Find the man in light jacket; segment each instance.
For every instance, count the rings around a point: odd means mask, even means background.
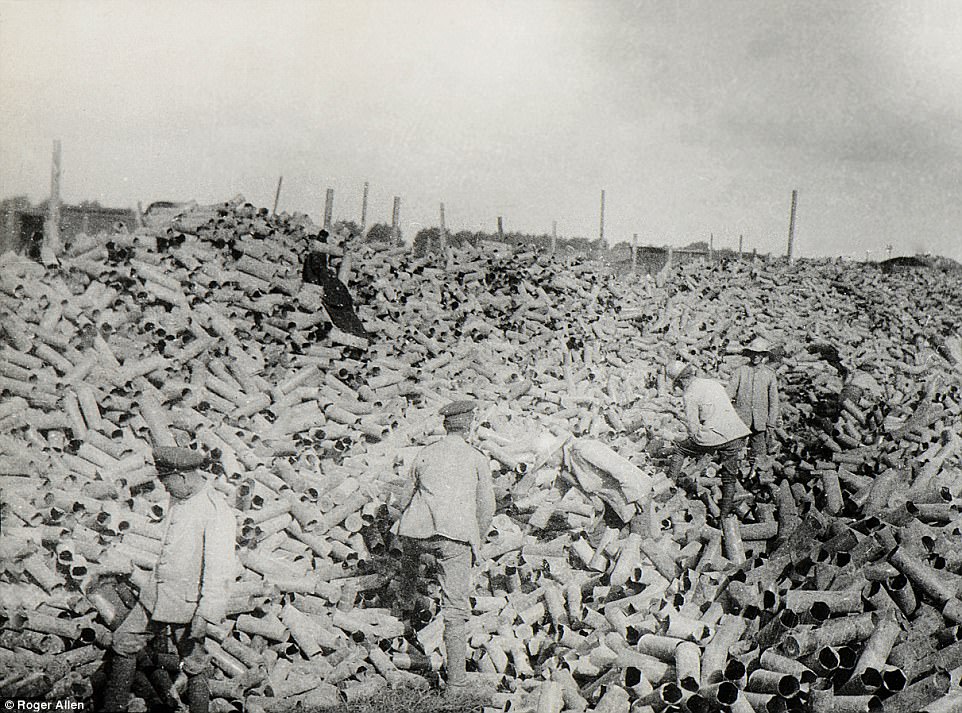
[[[448,691],[455,692],[467,684],[466,665],[467,651],[466,626],[470,613],[469,599],[472,558],[480,559],[480,547],[490,527],[495,510],[495,498],[488,459],[466,441],[471,430],[476,401],[455,401],[439,410],[444,419],[445,437],[423,448],[412,465],[413,489],[396,527],[397,534],[404,538],[404,555],[402,559],[402,587],[410,594],[414,592],[421,551],[435,556],[439,568],[438,579],[442,594],[441,609],[444,621],[444,637]]]
[[[208,463],[205,455],[193,450],[175,447],[157,447],[153,454],[158,478],[170,495],[170,504],[162,547],[151,577],[141,589],[139,599],[113,634],[113,657],[104,697],[104,712],[126,711],[138,654],[150,644],[162,646],[168,627],[181,659],[181,668],[186,677],[188,706],[191,713],[208,713],[209,693],[206,676],[209,659],[203,646],[208,624],[222,624],[226,616],[230,586],[235,574],[235,517],[223,496],[211,486],[200,469]]]
[[[744,350],[750,360],[749,364],[741,366],[735,371],[727,389],[728,396],[732,399],[736,412],[751,431],[749,438],[749,461],[754,471],[757,463],[760,467],[767,469],[769,430],[775,427],[779,414],[779,398],[777,378],[773,369],[767,365],[772,345],[763,337],[756,337]]]
[[[693,366],[674,361],[668,368],[668,375],[672,382],[681,388],[684,400],[685,422],[688,434],[687,438],[677,442],[669,467],[669,477],[687,490],[693,485],[690,481],[680,479],[685,458],[713,454],[721,459],[722,498],[719,507],[722,519],[730,514],[733,507],[736,477],[738,472],[738,462],[746,438],[751,433],[736,412],[722,384],[717,381],[697,376]]]

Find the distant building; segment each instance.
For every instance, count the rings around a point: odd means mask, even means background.
[[[111,233],[120,223],[130,231],[137,227],[137,216],[135,211],[127,209],[107,208],[92,203],[80,206],[62,205],[60,213],[60,233],[62,243],[66,245],[80,233],[95,234],[102,232]],[[5,201],[0,208],[0,253],[8,251],[21,251],[35,231],[43,232],[47,214],[46,206],[31,207],[17,201]]]

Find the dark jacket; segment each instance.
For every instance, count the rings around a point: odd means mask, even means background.
[[[732,400],[736,411],[742,420],[755,432],[762,431],[775,425],[779,414],[779,399],[776,376],[773,370],[765,365],[756,366],[744,365],[737,369],[728,386],[727,393]]]

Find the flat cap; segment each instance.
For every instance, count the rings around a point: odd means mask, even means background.
[[[439,414],[445,417],[473,412],[479,405],[477,400],[459,400],[448,403],[439,410]]]
[[[154,464],[159,471],[179,471],[196,469],[204,465],[207,461],[207,456],[201,452],[186,448],[171,446],[159,446],[153,449]]]

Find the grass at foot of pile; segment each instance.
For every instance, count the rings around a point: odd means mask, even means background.
[[[471,689],[444,697],[443,692],[433,688],[408,686],[400,686],[392,688],[385,688],[367,698],[348,703],[344,703],[336,708],[313,709],[298,708],[296,713],[481,713],[484,706],[488,704],[490,697],[485,695],[481,690]]]

